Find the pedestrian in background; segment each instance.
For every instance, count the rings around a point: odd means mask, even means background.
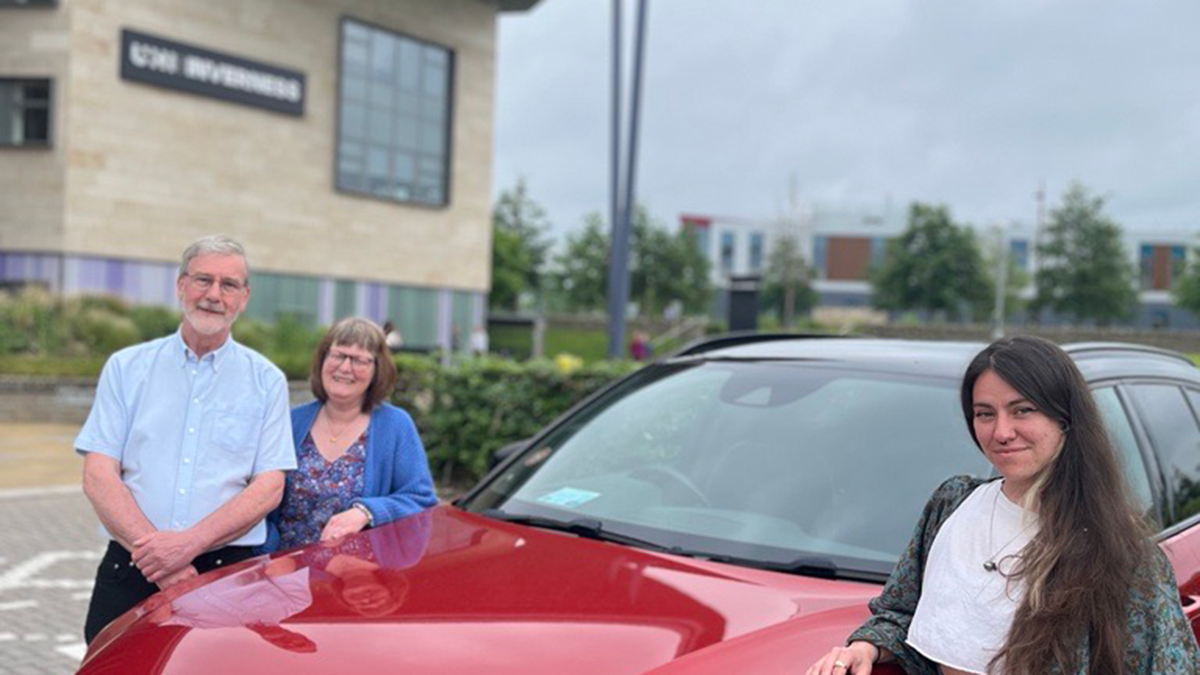
[[[391,320],[387,320],[383,326],[383,331],[385,335],[386,345],[391,353],[396,353],[402,350],[403,342],[402,335]]]
[[[207,236],[184,250],[175,286],[183,317],[177,333],[121,350],[110,357],[101,374],[93,407],[74,445],[84,457],[83,488],[110,542],[99,566],[85,624],[85,638],[89,643],[105,625],[154,593],[209,570],[248,558],[266,539],[265,515],[280,503],[285,471],[296,468],[288,412],[288,387],[283,373],[263,356],[231,339],[231,328],[251,297],[244,247],[225,236]]]

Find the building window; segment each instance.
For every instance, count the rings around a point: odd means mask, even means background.
[[[0,9],[15,7],[51,7],[57,5],[58,0],[0,0]]]
[[[753,233],[750,235],[749,248],[749,271],[756,274],[762,271],[763,266],[764,246],[764,238],[762,233]]]
[[[337,189],[364,194],[401,202],[438,206],[448,204],[450,131],[453,54],[449,49],[346,18],[341,23],[341,71],[338,124]]]
[[[50,79],[0,79],[0,146],[48,146],[50,139]]]
[[[1010,241],[1010,259],[1017,268],[1023,271],[1029,271],[1029,241],[1022,239],[1014,239]]]
[[[1180,245],[1165,245],[1143,244],[1140,247],[1139,263],[1141,286],[1142,290],[1168,290],[1183,273],[1186,262],[1186,254],[1185,247]]]
[[[726,231],[721,234],[720,259],[720,272],[727,275],[733,272],[735,236],[733,232]]]
[[[813,257],[813,263],[816,269],[818,278],[823,279],[827,278],[828,236],[816,236],[813,243],[814,248]]]

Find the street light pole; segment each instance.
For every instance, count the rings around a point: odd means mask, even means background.
[[[625,314],[629,296],[629,272],[628,263],[632,214],[635,206],[635,177],[646,17],[647,0],[638,0],[638,10],[634,31],[634,49],[628,147],[624,169],[625,184],[623,191],[615,189],[613,221],[609,264],[608,297],[609,358],[619,358],[624,354]],[[621,167],[619,151],[620,29],[620,0],[613,0],[613,82],[614,110],[613,133],[614,163],[613,185],[619,187],[618,177]]]
[[[992,340],[999,340],[1005,336],[1005,310],[1008,270],[1008,247],[1007,227],[999,224],[996,228],[997,244],[997,258],[995,274],[995,295],[993,317]]]

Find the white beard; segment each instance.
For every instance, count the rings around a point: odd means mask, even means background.
[[[199,306],[188,307],[184,306],[185,319],[196,333],[206,336],[216,335],[230,328],[236,319],[237,315],[229,316],[228,312],[223,316],[210,313],[203,310]]]

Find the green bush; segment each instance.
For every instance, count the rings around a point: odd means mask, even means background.
[[[571,406],[610,381],[635,369],[637,365],[626,362],[598,362],[569,372],[548,361],[521,363],[495,358],[464,359],[441,369],[434,360],[417,358],[397,359],[400,376],[394,401],[412,414],[425,443],[433,470],[444,484],[472,482],[484,475],[491,452],[511,442],[528,438]]]
[[[129,317],[137,328],[142,340],[148,340],[170,335],[178,329],[180,322],[180,316],[178,312],[166,307],[158,306],[136,306],[129,309]]]
[[[27,287],[14,296],[8,296],[0,309],[0,323],[5,334],[0,340],[5,346],[8,353],[59,354],[65,351],[69,344],[67,326],[63,320],[64,312],[62,303],[46,290],[36,287]]]
[[[235,340],[243,345],[262,353],[269,351],[273,343],[273,328],[263,321],[244,315],[237,320],[232,329],[232,334]]]
[[[141,341],[141,335],[137,327],[129,317],[114,313],[98,306],[71,313],[68,320],[73,343],[84,347],[84,353],[97,354],[108,354]]]

